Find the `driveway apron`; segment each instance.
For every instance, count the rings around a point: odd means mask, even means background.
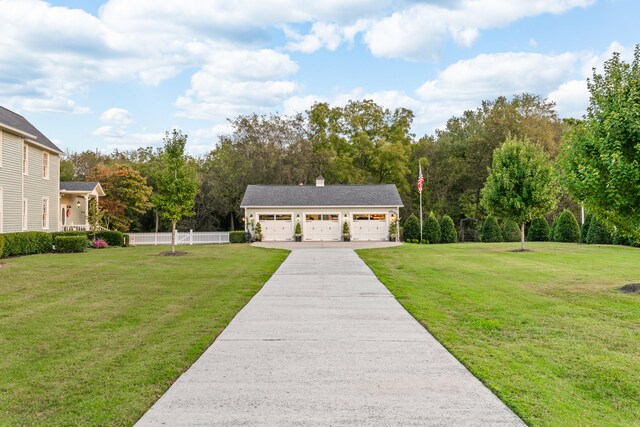
[[[293,251],[262,289],[238,314],[210,347],[170,388],[138,422],[139,426],[172,425],[438,425],[523,425],[522,421],[479,381],[422,327],[394,298],[352,249],[298,249]]]

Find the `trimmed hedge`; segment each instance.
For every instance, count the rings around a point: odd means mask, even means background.
[[[230,231],[229,233],[229,237],[230,243],[244,243],[246,242],[245,231]]]
[[[585,218],[584,222],[581,227],[581,231],[580,242],[583,243],[587,243],[587,237],[591,221],[593,217],[593,214],[589,213],[585,214]]]
[[[605,223],[598,218],[594,216],[590,222],[589,230],[587,234],[587,244],[613,244],[613,229]]]
[[[30,232],[26,232],[8,233],[4,234],[4,248],[2,253],[2,257],[26,255],[51,252],[53,243],[53,237],[51,233],[34,231]]]
[[[440,243],[453,243],[457,242],[458,238],[457,233],[453,220],[448,215],[444,215],[441,220],[439,226],[440,224]]]
[[[109,246],[125,246],[125,234],[119,231],[112,230],[108,231],[101,231],[96,233],[96,239],[100,239],[106,241]],[[89,232],[87,235],[93,240],[93,233]]]
[[[553,240],[557,242],[576,243],[580,241],[580,229],[577,221],[574,215],[571,211],[565,209],[559,215],[554,223],[555,226],[553,232]]]
[[[3,256],[4,246],[4,238],[2,234],[0,234],[0,258],[4,257]]]
[[[542,216],[533,219],[529,227],[527,235],[527,241],[549,241],[550,229],[549,225],[546,219]]]
[[[502,237],[504,242],[517,242],[521,241],[521,231],[519,226],[514,221],[510,219],[503,220],[502,229]]]
[[[56,252],[63,253],[78,253],[83,252],[87,247],[88,243],[88,239],[86,235],[77,235],[75,236],[60,236],[56,237],[55,242],[55,246]]]
[[[412,213],[405,221],[403,229],[403,237],[404,241],[409,241],[420,238],[420,224],[418,218]]]
[[[482,228],[482,232],[481,241],[485,243],[496,242],[502,242],[502,233],[500,228],[495,217],[491,215],[484,220]]]
[[[440,230],[440,225],[433,212],[430,212],[429,216],[425,221],[423,227],[423,240],[427,243],[433,244],[440,242],[441,235]]]

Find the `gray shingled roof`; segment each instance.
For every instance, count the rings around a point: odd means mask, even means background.
[[[60,191],[78,192],[82,191],[83,192],[90,192],[94,190],[99,183],[97,182],[88,182],[74,181],[72,182],[60,182]]]
[[[36,142],[57,152],[62,153],[60,149],[26,119],[22,116],[12,111],[0,106],[0,124],[3,124],[29,134],[36,136],[35,142]]]
[[[241,203],[241,207],[254,207],[285,206],[289,207],[306,206],[404,206],[394,183],[381,185],[333,185],[321,186],[293,185],[289,186],[267,185],[248,185]]]

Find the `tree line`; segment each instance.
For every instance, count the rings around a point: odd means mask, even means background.
[[[272,114],[238,116],[230,121],[232,131],[218,139],[210,152],[202,156],[187,156],[185,162],[196,174],[198,188],[192,215],[179,221],[178,227],[202,231],[242,229],[240,203],[247,184],[312,184],[321,173],[328,184],[395,184],[405,205],[400,217],[407,218],[420,210],[416,186],[418,162],[422,162],[426,180],[423,195],[423,209],[451,218],[465,240],[477,240],[482,222],[490,212],[504,213],[505,200],[494,194],[493,201],[485,189],[492,168],[501,167],[493,157],[497,149],[506,156],[521,155],[547,159],[549,168],[540,169],[555,191],[545,198],[554,200],[535,212],[551,219],[557,212],[568,209],[579,215],[580,203],[613,225],[633,231],[638,225],[639,182],[637,141],[638,131],[639,104],[638,49],[633,64],[626,64],[616,55],[606,63],[604,75],[595,74],[588,82],[593,97],[585,120],[560,119],[553,103],[535,94],[526,93],[484,101],[476,108],[454,117],[432,135],[417,137],[410,131],[415,116],[409,108],[387,109],[370,100],[354,100],[341,107],[318,102],[307,111],[291,116]],[[68,153],[61,166],[62,180],[95,180],[101,182],[107,195],[102,201],[107,225],[126,231],[167,230],[171,223],[159,216],[151,197],[159,187],[158,170],[163,150],[148,147],[130,151]],[[514,218],[519,225],[531,220],[530,215]],[[610,130],[612,117],[618,120],[614,134]],[[606,158],[609,163],[603,166],[597,158]],[[499,187],[500,183],[489,180],[490,186]],[[619,192],[612,192],[612,182]],[[615,108],[624,110],[622,117]]]

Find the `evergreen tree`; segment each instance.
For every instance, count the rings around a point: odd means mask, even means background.
[[[546,219],[542,216],[533,219],[529,227],[527,238],[528,241],[549,241],[550,229],[549,225]]]
[[[496,242],[502,242],[502,235],[501,230],[499,226],[495,217],[490,214],[485,220],[482,227],[482,232],[481,241],[485,243]]]
[[[425,221],[423,227],[423,239],[425,243],[429,243],[431,244],[440,242],[441,235],[440,230],[440,226],[433,212],[430,212],[429,216]]]
[[[521,238],[521,231],[519,226],[513,220],[507,219],[503,221],[502,228],[502,237],[504,242],[519,242]]]
[[[612,244],[613,240],[613,232],[612,227],[605,223],[597,217],[593,216],[590,223],[589,230],[587,234],[587,244]]]
[[[557,242],[576,243],[580,241],[580,228],[574,215],[571,211],[564,209],[556,219],[554,223],[553,240]]]
[[[439,226],[440,224],[440,243],[453,243],[457,242],[458,238],[456,229],[453,220],[448,215],[444,215],[441,220]]]
[[[412,214],[405,220],[403,231],[403,238],[405,241],[418,240],[420,237],[420,226],[418,218]]]
[[[580,242],[583,243],[587,243],[587,237],[590,225],[593,216],[594,215],[590,213],[586,213],[585,220],[581,227],[581,233]]]

